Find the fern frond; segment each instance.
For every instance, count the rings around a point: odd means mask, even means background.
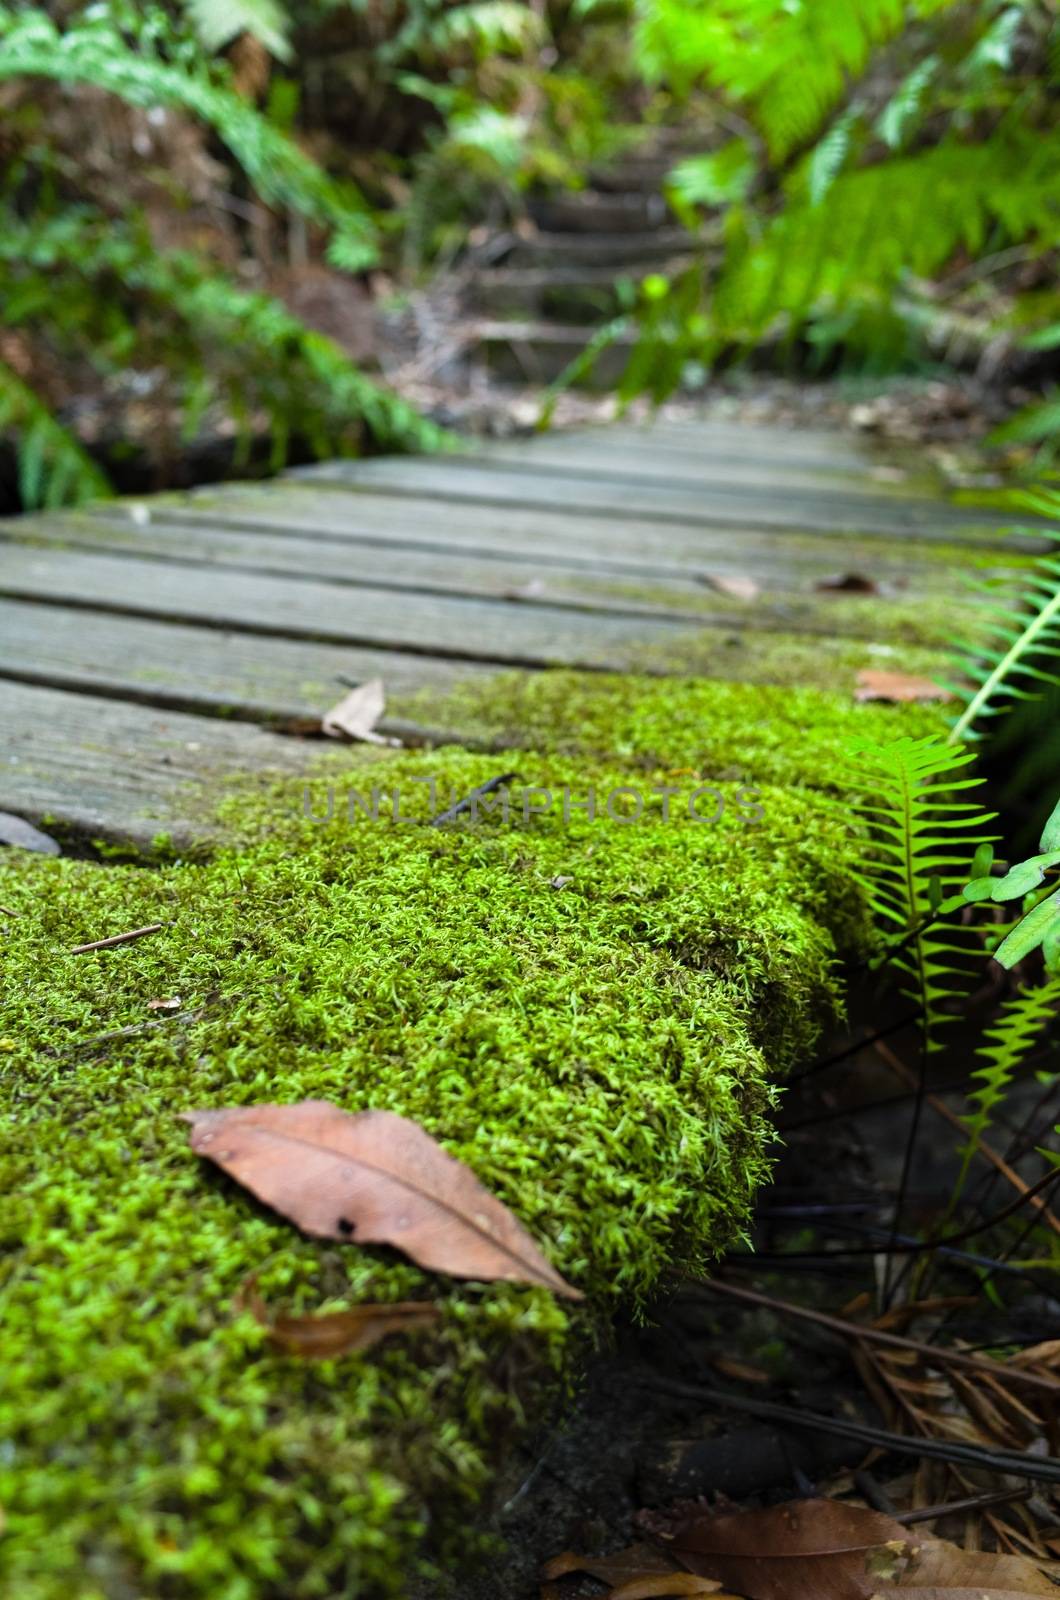
[[[905,77],[877,119],[876,130],[883,141],[891,150],[900,150],[919,118],[926,92],[939,67],[939,58],[930,54]]]
[[[1045,1030],[1053,1024],[1060,1009],[1060,974],[1034,987],[1027,989],[1005,1002],[996,1022],[984,1031],[984,1043],[976,1051],[976,1058],[983,1063],[971,1075],[976,1086],[968,1095],[973,1109],[965,1119],[970,1140],[962,1153],[962,1164],[951,1203],[951,1210],[963,1189],[971,1163],[994,1120],[994,1113],[1006,1098],[1016,1073]]]
[[[839,174],[829,191],[827,207],[796,199],[754,240],[736,238],[720,277],[712,307],[717,327],[728,337],[751,343],[779,320],[795,325],[820,310],[858,303],[887,304],[899,282],[909,275],[929,279],[962,247],[974,256],[988,237],[994,245],[1049,236],[1060,185],[1057,178],[1060,140],[1044,138],[1012,121],[982,145],[951,138],[929,150]]]
[[[375,228],[366,201],[351,184],[339,185],[247,102],[212,79],[202,64],[172,64],[140,42],[133,49],[103,11],[78,17],[68,29],[60,30],[42,8],[13,9],[0,4],[0,82],[21,77],[40,77],[63,83],[83,83],[114,94],[130,105],[148,109],[164,106],[183,110],[208,125],[232,152],[263,199],[290,208],[332,229],[343,267],[370,265],[376,258]]]
[[[810,205],[816,206],[821,203],[837,178],[845,163],[850,149],[852,130],[860,114],[859,108],[854,104],[841,115],[818,142],[810,154],[807,164],[807,182]]]
[[[109,482],[76,439],[51,413],[29,386],[6,364],[0,363],[0,438],[9,437],[16,446],[21,503],[28,509],[80,502],[107,496],[112,492]]]
[[[993,818],[974,801],[954,798],[978,787],[982,780],[960,776],[974,759],[974,754],[930,736],[919,739],[904,737],[885,744],[857,741],[849,747],[855,787],[863,794],[857,807],[867,827],[868,843],[859,875],[872,911],[886,931],[890,929],[891,961],[901,976],[905,991],[919,1008],[926,1051],[937,1047],[936,1032],[947,1017],[942,1005],[963,988],[963,962],[973,949],[962,929],[947,917],[953,908],[949,898],[967,882],[975,848],[990,838],[981,831]]]
[[[797,7],[784,0],[721,0],[710,6],[691,6],[681,0],[651,0],[640,5],[635,45],[647,76],[672,81],[680,91],[700,81],[728,98],[761,131],[771,160],[779,163],[811,142],[845,99],[851,83],[862,77],[877,50],[902,33],[911,21],[954,4],[957,0],[925,0],[908,7],[900,0],[803,0]]]
[[[0,230],[0,294],[10,319],[19,302],[15,289],[28,269],[47,287],[50,297],[65,309],[59,327],[68,343],[91,348],[99,361],[108,357],[108,328],[103,314],[118,284],[125,302],[134,297],[133,317],[154,330],[166,330],[166,355],[178,367],[190,410],[201,409],[204,383],[224,397],[236,418],[257,409],[268,416],[274,439],[273,467],[281,467],[287,438],[296,432],[312,441],[319,454],[347,450],[351,426],[363,420],[376,438],[394,448],[428,450],[445,446],[449,437],[400,398],[362,374],[332,340],[307,328],[276,299],[235,286],[209,263],[185,251],[157,255],[145,233],[84,208],[69,208],[57,217],[26,223],[7,216]],[[122,351],[134,323],[121,322],[117,333]],[[98,293],[85,293],[85,284],[96,285]]]
[[[1060,558],[1041,557],[1032,570],[1029,586],[1019,595],[994,604],[990,626],[977,646],[966,648],[958,664],[970,686],[957,686],[967,703],[949,733],[951,744],[979,737],[976,725],[983,719],[1001,714],[1009,708],[1008,703],[1040,693],[1038,685],[1060,683]],[[1053,660],[1058,665],[1055,673],[1046,669]],[[983,591],[990,600],[997,590]]]

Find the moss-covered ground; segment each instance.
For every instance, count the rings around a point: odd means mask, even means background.
[[[769,1162],[774,1081],[809,1050],[837,999],[837,955],[856,952],[867,937],[845,814],[836,797],[844,738],[926,731],[936,714],[916,708],[853,707],[847,695],[704,682],[574,678],[556,673],[478,690],[480,716],[534,744],[509,760],[465,751],[333,755],[311,786],[311,811],[329,822],[305,816],[301,784],[247,786],[224,804],[228,844],[209,861],[144,867],[0,854],[5,991],[0,1058],[3,1140],[3,1369],[0,1439],[0,1588],[14,1600],[363,1600],[397,1591],[424,1560],[450,1571],[468,1554],[471,1507],[481,1505],[504,1444],[620,1306],[645,1308],[674,1273],[699,1270],[740,1231]],[[307,1240],[188,1151],[186,1108],[307,1097],[393,1109],[418,1119],[510,1205],[588,1302],[574,1311],[537,1289],[436,1279],[384,1251]],[[354,1356],[306,1365],[276,1353],[236,1298],[251,1273],[268,1301],[291,1309],[429,1296],[445,1308],[439,1331]],[[424,828],[432,775],[440,804],[506,769],[555,796],[549,812]],[[345,796],[375,782],[420,822],[344,821]],[[646,799],[635,821],[563,813],[562,792],[580,800],[632,788]],[[70,946],[159,920],[162,932],[109,951],[73,956]],[[686,796],[713,783],[725,802],[720,822],[692,821]],[[179,1012],[152,1011],[150,1001],[177,996]]]

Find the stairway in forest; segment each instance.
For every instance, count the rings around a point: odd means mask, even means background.
[[[676,221],[663,192],[667,172],[691,147],[688,133],[677,129],[591,173],[586,188],[531,200],[526,225],[489,245],[490,264],[471,271],[464,310],[477,323],[473,358],[496,378],[535,386],[553,382],[586,347],[596,331],[632,305],[638,284],[649,274],[669,271],[690,260],[696,243],[692,235]],[[584,382],[590,387],[609,388],[620,378],[636,335],[620,333],[601,354]]]

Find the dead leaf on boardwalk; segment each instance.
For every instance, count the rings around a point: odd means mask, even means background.
[[[928,679],[897,672],[869,668],[858,671],[855,701],[922,702],[952,700],[951,692]]]
[[[868,1554],[884,1546],[903,1551],[910,1541],[905,1528],[884,1514],[819,1498],[756,1511],[718,1514],[697,1506],[669,1522],[665,1548],[686,1568],[721,1582],[724,1588],[752,1600],[868,1600],[879,1591],[879,1577],[869,1572]]]
[[[880,1584],[875,1592],[881,1597],[891,1597],[895,1600],[1027,1600],[1031,1597],[1057,1595],[1057,1588],[1032,1561],[1022,1556],[985,1552],[969,1552],[947,1541],[926,1539],[911,1550],[909,1560],[895,1583]]]
[[[820,592],[827,592],[875,595],[879,593],[879,588],[874,580],[862,574],[856,573],[847,573],[822,579],[815,584],[815,589]]]
[[[279,1314],[272,1317],[260,1295],[254,1294],[247,1298],[247,1308],[276,1344],[287,1354],[308,1359],[325,1359],[365,1350],[393,1334],[414,1331],[439,1320],[439,1308],[428,1302],[368,1303],[331,1313],[299,1316]]]
[[[419,1124],[388,1111],[368,1110],[352,1115],[326,1101],[309,1100],[293,1104],[265,1104],[181,1114],[191,1124],[192,1150],[215,1161],[229,1175],[308,1234],[325,1238],[395,1246],[424,1268],[471,1279],[531,1282],[575,1300],[583,1297],[556,1272],[512,1213],[481,1184],[470,1168],[449,1155]]]
[[[60,846],[51,836],[39,830],[17,815],[0,811],[0,845],[5,845],[45,854],[56,856],[61,854]]]
[[[375,732],[375,726],[385,713],[385,693],[382,679],[376,677],[353,689],[323,716],[322,731],[330,737],[383,745],[396,742]]]
[[[758,597],[760,590],[758,583],[750,577],[738,575],[707,575],[702,579],[712,590],[730,597],[746,601],[752,601]]]
[[[548,1582],[576,1573],[586,1573],[612,1586],[607,1600],[661,1600],[665,1597],[711,1595],[717,1600],[726,1600],[719,1593],[720,1586],[717,1582],[684,1570],[665,1552],[642,1543],[608,1556],[582,1556],[567,1551],[548,1562],[543,1575]]]

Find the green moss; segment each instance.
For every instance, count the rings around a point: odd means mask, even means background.
[[[18,1600],[290,1599],[391,1594],[425,1555],[446,1566],[467,1554],[469,1507],[486,1497],[497,1456],[541,1391],[605,1325],[611,1307],[644,1307],[672,1273],[698,1270],[740,1232],[768,1163],[773,1079],[806,1053],[837,996],[835,952],[857,948],[865,932],[842,811],[818,792],[837,777],[836,744],[852,730],[922,729],[931,713],[862,707],[799,690],[544,676],[493,686],[489,709],[499,731],[518,724],[540,747],[517,760],[525,783],[573,794],[666,783],[683,791],[666,822],[658,795],[635,823],[560,814],[432,829],[410,824],[308,820],[299,784],[258,785],[227,802],[228,845],[209,862],[140,867],[2,855],[0,904],[10,909],[2,1047],[4,1347],[0,1497],[9,1521],[0,1570]],[[558,1266],[588,1294],[588,1310],[571,1313],[538,1289],[438,1280],[382,1252],[305,1240],[190,1153],[179,1111],[198,1106],[313,1097],[353,1108],[384,1106],[419,1119],[515,1210]],[[300,1307],[431,1295],[445,1307],[441,1332],[357,1357],[303,1366],[272,1353],[234,1297],[252,1272],[268,1300]],[[429,807],[425,775],[462,794],[503,768],[497,756],[332,754],[310,787],[314,813],[324,815],[329,782],[401,789],[403,811]],[[730,806],[718,825],[691,822],[683,796],[715,778]],[[70,945],[157,920],[162,933],[110,951],[74,957]],[[735,788],[755,782],[763,821],[739,821]],[[180,1017],[152,1012],[151,999],[180,995]]]

